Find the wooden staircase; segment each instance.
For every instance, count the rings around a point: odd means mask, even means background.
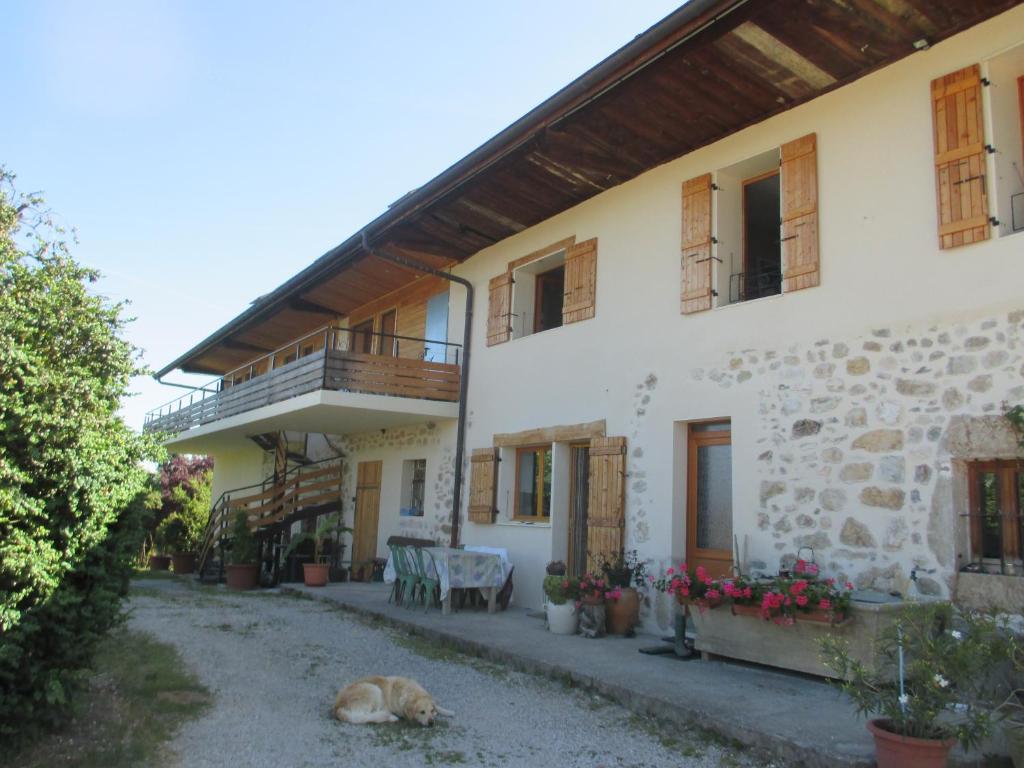
[[[253,532],[260,546],[260,563],[264,561],[263,553],[268,546],[274,558],[275,579],[280,565],[277,561],[281,540],[294,522],[337,511],[342,508],[342,471],[340,459],[334,458],[297,467],[288,471],[281,482],[275,485],[272,477],[260,484],[235,489],[223,493],[212,507],[199,553],[197,569],[200,580],[207,584],[223,580],[226,551],[229,547],[234,522],[240,512],[245,514],[248,526]]]

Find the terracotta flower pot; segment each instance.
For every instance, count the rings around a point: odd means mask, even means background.
[[[195,567],[195,555],[191,553],[184,553],[171,555],[171,559],[174,573],[179,574],[193,574]]]
[[[254,589],[258,583],[258,566],[254,563],[249,564],[232,564],[226,566],[226,584],[228,589],[235,590],[247,590]]]
[[[621,597],[617,600],[608,600],[605,604],[606,609],[607,633],[613,635],[628,635],[639,622],[639,610],[640,604],[639,595],[636,588],[621,588]]]
[[[303,576],[305,586],[316,587],[320,587],[324,586],[328,583],[329,571],[330,566],[328,564],[308,563],[303,563]]]
[[[878,719],[868,721],[867,728],[875,738],[876,758],[878,768],[944,768],[947,764],[948,753],[956,743],[956,739],[952,738],[941,740],[924,739],[902,736],[886,729],[887,721]]]
[[[149,558],[149,569],[155,571],[165,571],[169,569],[171,560],[170,556],[154,555]]]

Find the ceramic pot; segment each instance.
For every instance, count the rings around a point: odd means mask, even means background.
[[[615,635],[627,635],[631,633],[639,622],[639,611],[640,603],[639,594],[635,588],[621,588],[621,597],[617,600],[609,600],[605,602],[607,627],[608,634]]]
[[[328,582],[329,570],[330,566],[326,564],[303,563],[303,576],[305,586],[316,587],[320,587],[325,586]]]
[[[258,567],[256,563],[250,564],[234,564],[226,566],[226,584],[228,589],[235,590],[247,590],[254,589],[258,583]]]
[[[578,617],[576,607],[573,601],[569,600],[559,606],[549,601],[546,606],[546,611],[548,627],[553,634],[568,635],[573,635],[577,633]]]
[[[875,718],[867,723],[868,730],[873,734],[875,740],[877,767],[882,768],[944,768],[947,764],[948,753],[956,743],[956,739],[934,740],[901,736],[886,729],[887,721]]]
[[[185,553],[181,554],[175,554],[171,556],[171,560],[174,573],[179,574],[192,574],[195,569],[195,555],[191,553]]]
[[[149,569],[155,571],[165,571],[169,569],[171,560],[170,556],[154,555],[149,558]]]

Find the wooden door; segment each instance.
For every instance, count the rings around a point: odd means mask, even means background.
[[[589,443],[573,444],[570,449],[570,470],[571,474],[569,506],[567,571],[570,576],[577,577],[582,576],[587,566],[587,542],[588,538],[587,509],[589,498]]]
[[[372,354],[373,346],[373,339],[374,323],[373,319],[369,319],[358,324],[352,327],[351,332],[351,337],[350,350],[357,353]]]
[[[396,356],[398,345],[398,341],[394,336],[397,325],[397,314],[396,310],[389,310],[381,315],[381,334],[379,346],[379,354],[383,356],[390,357]]]
[[[372,573],[373,560],[377,555],[377,548],[382,460],[358,463],[352,558],[352,579],[368,581]]]
[[[702,565],[712,576],[730,576],[732,565],[732,479],[731,434],[729,422],[690,424],[688,445],[687,518],[687,563],[692,569]]]

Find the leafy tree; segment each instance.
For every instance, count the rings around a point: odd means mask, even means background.
[[[125,577],[124,569],[138,550],[148,473],[142,462],[158,458],[154,441],[129,429],[117,413],[131,376],[140,372],[136,351],[123,336],[126,321],[123,304],[110,302],[89,290],[99,274],[74,262],[65,233],[53,223],[38,196],[17,194],[11,174],[0,166],[0,735],[11,730],[32,706],[16,707],[25,696],[38,703],[59,704],[64,698],[71,671],[88,659],[94,634],[103,631],[118,613],[116,596]]]

